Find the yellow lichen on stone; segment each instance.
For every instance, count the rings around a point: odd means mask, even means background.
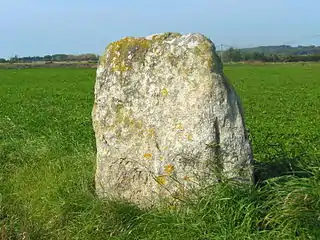
[[[155,134],[155,129],[153,128],[151,128],[147,130],[147,136],[149,137],[153,137]]]
[[[156,180],[159,185],[163,185],[166,184],[166,176],[162,175],[159,176],[158,177],[157,175]]]
[[[169,175],[170,175],[174,172],[175,168],[172,164],[167,164],[169,165],[164,166],[164,172],[168,174]]]
[[[164,156],[160,156],[160,161],[164,161]]]
[[[182,122],[181,124],[180,122],[176,124],[176,129],[181,130],[185,129],[184,128],[182,124]]]
[[[152,159],[152,154],[150,153],[145,153],[143,156],[145,159],[150,160]]]
[[[190,134],[188,134],[187,137],[188,140],[191,141],[193,140],[193,136]]]
[[[162,96],[166,97],[167,95],[168,97],[168,90],[165,88],[164,87],[161,91]]]

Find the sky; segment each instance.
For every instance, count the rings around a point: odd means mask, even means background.
[[[263,45],[278,45],[282,44],[303,45],[320,45],[319,13],[320,5],[320,0],[196,0],[45,0],[0,0],[0,58],[9,58],[15,55],[22,56],[41,56],[61,53],[70,54],[92,53],[101,54],[107,44],[123,37],[130,36],[140,37],[163,32],[202,33],[211,39],[220,48],[222,43],[225,47],[231,46],[239,48]]]

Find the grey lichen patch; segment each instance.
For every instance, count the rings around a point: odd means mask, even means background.
[[[170,53],[167,58],[168,58],[168,60],[171,65],[171,66],[176,67],[177,67],[177,66],[179,62],[180,61],[181,61],[178,57],[171,53]]]

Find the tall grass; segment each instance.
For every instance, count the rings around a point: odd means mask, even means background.
[[[157,209],[140,209],[133,205],[122,201],[115,202],[98,199],[94,193],[95,145],[90,116],[93,100],[93,86],[95,74],[93,69],[46,69],[0,70],[0,239],[185,239],[320,239],[320,165],[319,160],[320,118],[319,111],[320,107],[319,90],[320,65],[269,65],[265,66],[235,65],[226,67],[225,71],[233,82],[244,103],[247,124],[252,139],[256,163],[257,186],[244,186],[229,181],[204,189],[198,193],[198,198],[182,203],[179,208],[164,206]]]

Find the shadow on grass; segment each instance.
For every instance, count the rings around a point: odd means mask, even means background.
[[[137,206],[129,202],[123,201],[110,201],[108,202],[109,214],[113,215],[114,220],[122,225],[122,227],[128,227],[128,224],[132,223],[145,213],[145,211],[141,209]]]
[[[267,159],[263,161],[259,162],[260,161],[254,161],[254,176],[255,182],[259,185],[263,185],[263,181],[264,182],[269,179],[274,178],[285,176],[295,176],[301,178],[307,178],[313,176],[310,172],[305,169],[309,161],[312,162],[312,157],[308,155],[308,153],[302,149],[296,149],[295,153],[289,152],[285,150],[283,146],[279,145],[275,145],[270,147],[272,154],[269,154]]]

